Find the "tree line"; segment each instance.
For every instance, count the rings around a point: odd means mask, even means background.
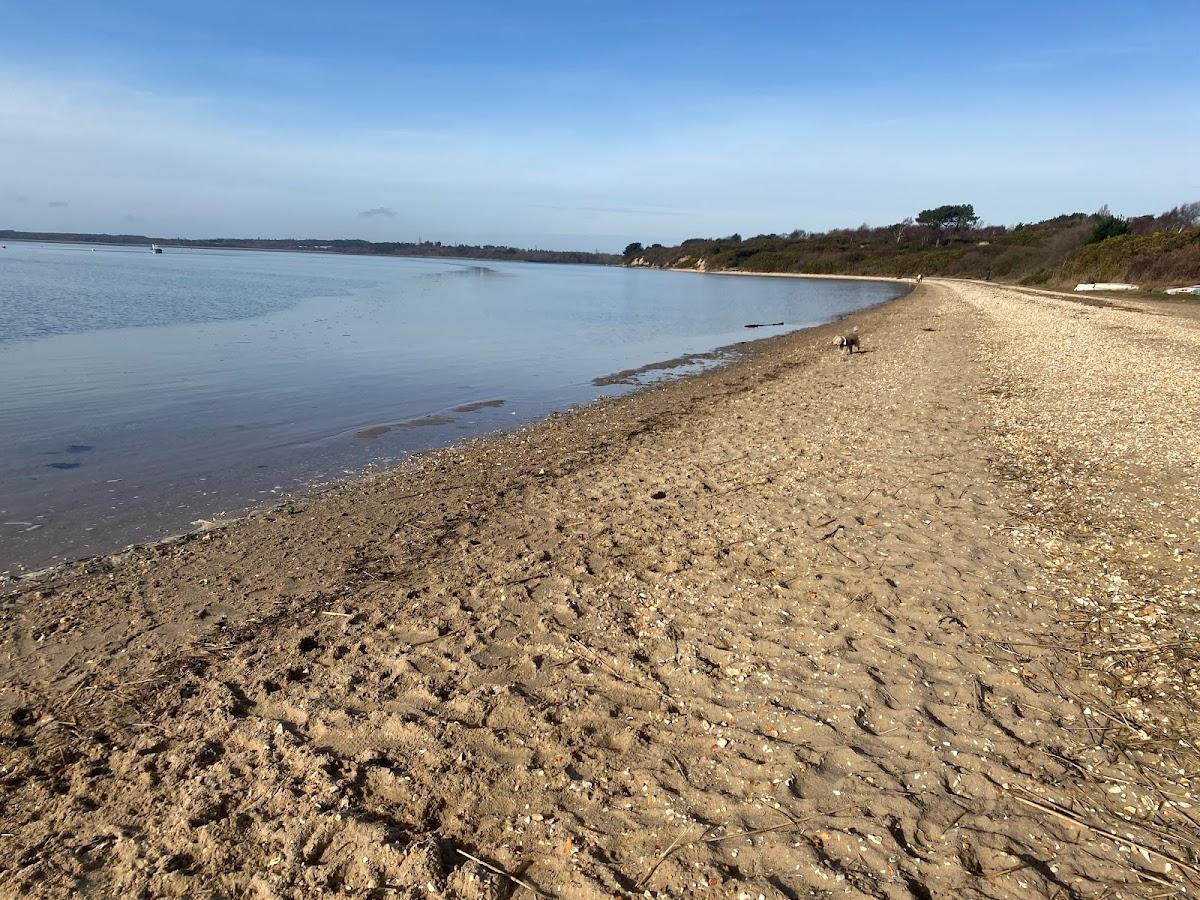
[[[1149,286],[1200,283],[1200,203],[1185,203],[1159,214],[1128,217],[1114,215],[1106,206],[1094,213],[1071,213],[1040,221],[1009,226],[983,224],[972,204],[948,204],[921,210],[914,216],[888,226],[843,228],[813,234],[800,228],[787,233],[688,239],[675,246],[631,242],[621,255],[626,265],[718,271],[799,272],[815,274],[856,274],[890,276],[940,275],[1001,280],[1023,284],[1066,286],[1082,281],[1131,281]]]

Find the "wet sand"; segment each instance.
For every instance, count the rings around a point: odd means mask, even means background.
[[[724,360],[732,359],[737,352],[747,345],[729,346],[705,353],[691,354],[653,362],[592,379],[592,384],[597,386],[614,385],[640,385],[642,376],[650,374],[680,370]]]
[[[1167,896],[1197,882],[1197,544],[1200,474],[1190,417],[1200,405],[1200,331],[1195,320],[1079,304],[990,286],[928,281],[904,299],[852,316],[866,352],[845,358],[830,346],[842,323],[763,342],[737,364],[566,413],[516,433],[426,455],[397,471],[167,544],[89,561],[34,581],[3,601],[0,712],[0,894],[307,897],[334,894],[428,897],[562,896],[877,897]]]

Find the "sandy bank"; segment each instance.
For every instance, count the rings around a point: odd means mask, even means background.
[[[916,279],[906,277],[867,275],[805,273],[787,272],[762,272],[727,270],[706,271],[684,268],[666,268],[662,271],[681,272],[695,274],[758,277],[814,279],[821,280],[837,280],[887,282],[912,284],[916,284]]]
[[[0,893],[49,896],[67,893],[307,897],[332,893],[505,897],[517,878],[552,896],[907,896],[1152,895],[1193,877],[1195,686],[1197,478],[1194,442],[1181,435],[1180,410],[1200,402],[1200,334],[1194,322],[1041,298],[992,287],[929,282],[904,299],[854,316],[868,352],[844,359],[829,347],[835,325],[769,341],[733,366],[579,410],[513,434],[430,455],[409,468],[178,543],[133,551],[40,581],[6,603],[1,618]]]

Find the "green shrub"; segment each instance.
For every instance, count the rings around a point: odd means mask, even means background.
[[[1131,230],[1128,222],[1123,218],[1109,215],[1100,219],[1088,240],[1088,244],[1096,244],[1112,238],[1128,234]]]

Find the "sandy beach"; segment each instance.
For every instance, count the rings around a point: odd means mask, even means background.
[[[91,560],[25,583],[0,602],[0,896],[369,897],[1191,897],[1199,889],[1200,505],[1200,320],[1168,309],[1094,304],[989,285],[927,280],[906,297],[832,325],[760,342],[741,362],[418,459],[398,471],[166,544]],[[832,348],[833,334],[856,324],[865,352],[845,358]]]
[[[897,278],[875,275],[831,274],[800,272],[761,272],[729,269],[709,271],[691,268],[671,268],[664,271],[705,275],[781,278],[793,278],[823,280],[864,281],[885,281],[909,283],[916,283],[914,278]]]

